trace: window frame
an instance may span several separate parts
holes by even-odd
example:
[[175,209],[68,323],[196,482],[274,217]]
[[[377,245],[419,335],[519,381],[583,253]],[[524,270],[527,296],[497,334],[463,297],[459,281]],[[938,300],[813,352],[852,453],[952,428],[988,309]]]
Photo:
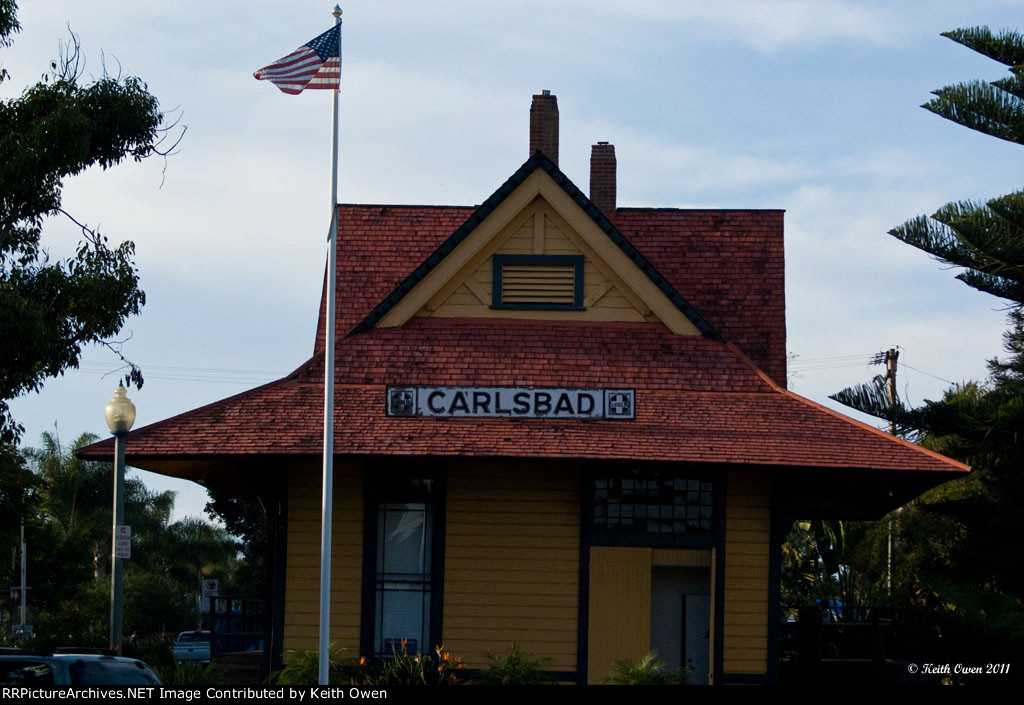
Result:
[[[492,278],[492,302],[490,308],[497,310],[539,310],[562,311],[584,311],[583,298],[583,281],[585,256],[581,255],[536,255],[514,254],[494,254],[492,258],[493,267]],[[563,266],[568,265],[574,267],[574,291],[572,304],[502,303],[502,274],[504,265],[550,265]]]
[[[725,497],[725,484],[723,475],[709,468],[683,467],[647,467],[617,466],[613,464],[603,469],[596,468],[587,473],[582,485],[584,505],[583,518],[584,540],[587,546],[621,546],[665,548],[711,548],[719,545],[724,537]],[[659,477],[711,482],[711,512],[709,528],[689,530],[683,533],[665,532],[657,533],[620,527],[612,528],[596,526],[595,503],[596,481],[600,479],[650,479]]]
[[[377,651],[377,612],[378,584],[381,578],[377,572],[379,538],[380,506],[400,503],[427,504],[431,518],[428,634],[416,650],[421,653],[429,653],[442,642],[444,541],[446,492],[445,474],[439,466],[415,464],[410,470],[395,470],[378,466],[366,468],[364,479],[363,547],[360,640],[361,653],[371,658],[387,660],[392,654]],[[428,492],[411,489],[400,480],[430,479],[433,488]]]

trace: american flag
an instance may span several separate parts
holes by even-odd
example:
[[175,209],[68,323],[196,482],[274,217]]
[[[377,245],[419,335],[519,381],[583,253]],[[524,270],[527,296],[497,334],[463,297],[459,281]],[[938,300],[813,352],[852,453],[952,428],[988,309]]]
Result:
[[256,71],[253,76],[258,80],[270,80],[282,91],[289,94],[299,94],[305,89],[336,89],[340,87],[340,23],[293,52],[275,62]]

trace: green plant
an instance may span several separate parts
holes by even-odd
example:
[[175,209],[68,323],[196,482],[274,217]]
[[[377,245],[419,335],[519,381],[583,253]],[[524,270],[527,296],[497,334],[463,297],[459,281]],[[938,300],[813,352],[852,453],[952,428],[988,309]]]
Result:
[[548,657],[539,658],[530,653],[519,648],[518,644],[512,642],[509,649],[501,653],[488,652],[487,656],[491,665],[473,680],[481,685],[539,685],[550,684],[554,682],[545,674],[544,669],[552,660]]
[[196,662],[189,662],[185,663],[176,663],[170,666],[154,667],[161,680],[166,685],[183,687],[198,686],[216,686],[222,684],[221,676],[215,669],[212,663],[204,665]]
[[[292,650],[287,653],[285,668],[271,674],[268,680],[271,684],[282,685],[317,685],[319,681],[319,655],[317,650]],[[358,658],[348,655],[349,649],[340,649],[329,652],[329,670],[328,679],[330,684],[368,684],[372,675],[365,658]]]
[[460,683],[458,672],[466,668],[460,658],[451,656],[442,646],[436,646],[434,655],[424,654],[409,654],[406,649],[406,641],[403,639],[400,652],[393,648],[393,658],[384,663],[378,676],[370,676],[368,684],[382,686],[437,685],[455,685]]
[[673,671],[666,670],[666,664],[658,658],[656,651],[651,651],[637,662],[625,660],[616,662],[612,674],[602,680],[602,683],[618,685],[684,685],[688,683],[689,677],[689,671],[683,668]]
[[173,669],[177,664],[174,658],[173,651],[167,640],[157,636],[151,636],[138,639],[125,640],[122,649],[122,656],[139,659],[148,664],[160,673],[163,673],[158,669]]

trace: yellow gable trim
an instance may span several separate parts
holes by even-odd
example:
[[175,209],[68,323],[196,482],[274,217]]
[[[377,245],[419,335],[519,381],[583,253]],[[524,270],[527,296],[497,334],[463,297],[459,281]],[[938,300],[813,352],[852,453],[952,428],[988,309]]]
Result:
[[550,196],[545,192],[549,205],[566,220],[571,229],[588,245],[592,248],[593,254],[585,252],[595,263],[602,262],[612,269],[625,284],[628,289],[660,320],[675,333],[686,335],[700,335],[700,331],[635,264],[557,184],[547,177],[552,187]]
[[[614,271],[604,263],[566,221],[554,212],[539,194],[534,200],[494,236],[491,243],[477,254],[457,276],[442,286],[417,314],[447,317],[475,317],[654,322],[659,320],[642,300],[636,296]],[[585,288],[584,311],[512,309],[491,309],[492,266],[491,259],[495,254],[560,254],[583,255],[585,260]],[[595,306],[605,295],[615,292],[619,301],[599,306]]]
[[396,327],[404,324],[437,293],[440,288],[450,281],[491,242],[492,238],[530,203],[540,190],[542,172],[534,171],[527,179],[497,206],[473,231],[469,236],[441,261],[377,323],[377,327]]
[[[475,272],[516,233],[533,222],[532,247],[534,252],[545,247],[544,219],[549,219],[636,310],[635,318],[616,318],[615,314],[593,309],[584,312],[488,310],[487,315],[497,318],[563,318],[593,320],[659,320],[677,334],[700,335],[693,324],[565,192],[546,172],[538,169],[501,202],[455,249],[440,262],[376,324],[381,327],[399,327],[419,313],[429,315],[462,286],[466,286],[474,301],[480,298],[482,287],[473,278]],[[590,294],[591,306],[610,290]]]
[[[474,278],[475,273],[514,235],[535,218],[539,198],[535,198],[516,213],[509,222],[501,225],[463,266],[456,275],[443,284],[430,298],[423,308],[433,311],[452,295],[461,285],[465,285],[479,300],[482,305],[490,306],[490,296]],[[476,234],[475,230],[467,240]]]
[[[545,209],[549,218],[553,221],[560,231],[566,234],[576,247],[604,276],[611,283],[613,288],[621,293],[641,315],[652,320],[663,320],[653,314],[651,308],[643,298],[636,293],[632,285],[593,248],[587,240],[578,233],[576,227],[565,220],[552,210]],[[598,227],[594,224],[598,237],[610,243],[625,259],[626,265],[622,269],[628,274],[640,275],[646,281],[646,276],[616,247]],[[595,304],[607,291],[599,293],[595,292],[589,296],[592,300],[587,306]],[[581,212],[585,219],[593,224],[592,220]]]

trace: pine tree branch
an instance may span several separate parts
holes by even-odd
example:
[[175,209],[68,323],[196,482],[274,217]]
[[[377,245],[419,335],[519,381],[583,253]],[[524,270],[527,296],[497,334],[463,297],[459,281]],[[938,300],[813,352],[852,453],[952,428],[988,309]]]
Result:
[[991,82],[993,86],[1020,99],[1024,99],[1024,76],[1017,73],[1015,67],[1013,76],[995,81]]
[[987,57],[1009,66],[1024,64],[1024,35],[1014,30],[1004,29],[994,36],[987,25],[978,27],[957,29],[942,33],[942,35]]
[[943,262],[955,266],[976,269],[983,269],[991,263],[989,259],[976,253],[963,245],[952,228],[940,222],[932,220],[925,216],[919,216],[889,231],[889,235],[926,252]]
[[935,98],[920,106],[942,117],[979,132],[1018,144],[1024,144],[1024,100],[983,81],[974,81],[946,87],[933,91]]
[[902,409],[902,404],[897,400],[895,404],[890,403],[887,379],[880,375],[876,375],[869,383],[857,385],[844,389],[828,397],[831,399],[863,413],[885,420],[892,420],[894,407]]
[[[943,206],[931,218],[947,226],[952,232],[961,249],[968,252],[977,263],[973,266],[985,272],[1024,281],[1024,220],[1016,221],[1004,217],[987,206],[979,206],[970,202],[955,202]],[[1012,212],[1003,211],[1012,216]]]
[[957,279],[976,289],[1010,301],[1018,305],[1024,298],[1024,284],[1001,277],[970,270],[957,275]]

